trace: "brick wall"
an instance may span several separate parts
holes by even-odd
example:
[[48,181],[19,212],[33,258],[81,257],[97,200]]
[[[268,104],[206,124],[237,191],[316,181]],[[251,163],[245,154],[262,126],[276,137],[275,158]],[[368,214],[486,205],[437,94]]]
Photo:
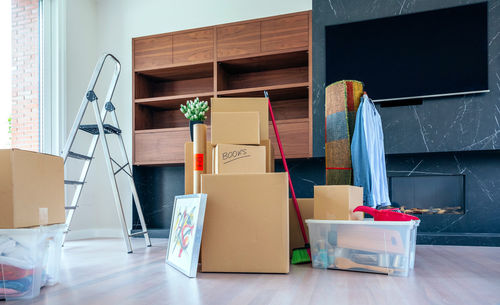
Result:
[[13,66],[12,75],[12,147],[38,151],[39,149],[39,87],[39,0],[12,0],[12,62]]

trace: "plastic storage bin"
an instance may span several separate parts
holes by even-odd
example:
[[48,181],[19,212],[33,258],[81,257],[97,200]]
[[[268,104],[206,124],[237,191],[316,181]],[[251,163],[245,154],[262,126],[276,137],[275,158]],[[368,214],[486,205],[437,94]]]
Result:
[[415,255],[416,233],[420,221],[375,221],[371,220],[357,221],[313,220],[305,220],[309,227],[312,257],[312,264],[314,268],[347,270],[380,273],[401,276],[408,276],[409,270],[414,267]]
[[48,285],[55,285],[59,280],[59,271],[61,252],[62,240],[65,224],[22,229],[0,229],[0,300],[27,299],[33,298],[39,295],[41,287]]

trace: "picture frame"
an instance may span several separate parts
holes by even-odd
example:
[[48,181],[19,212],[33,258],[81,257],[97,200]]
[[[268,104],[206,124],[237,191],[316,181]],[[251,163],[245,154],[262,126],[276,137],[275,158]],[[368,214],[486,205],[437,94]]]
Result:
[[166,257],[166,263],[189,277],[196,277],[200,250],[207,196],[206,194],[193,194],[191,195],[183,195],[175,197],[170,228]]

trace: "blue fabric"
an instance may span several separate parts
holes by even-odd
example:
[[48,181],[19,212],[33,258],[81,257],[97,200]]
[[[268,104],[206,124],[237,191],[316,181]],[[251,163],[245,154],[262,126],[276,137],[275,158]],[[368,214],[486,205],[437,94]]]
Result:
[[383,133],[381,119],[372,101],[371,101],[366,94],[362,98],[357,113],[354,133],[351,145],[351,153],[354,181],[354,185],[363,187],[364,205],[373,207],[390,205],[390,201],[388,191]]
[[348,139],[348,128],[346,114],[345,112],[338,112],[330,114],[326,118],[326,131],[328,129],[326,142],[329,142],[342,139]]

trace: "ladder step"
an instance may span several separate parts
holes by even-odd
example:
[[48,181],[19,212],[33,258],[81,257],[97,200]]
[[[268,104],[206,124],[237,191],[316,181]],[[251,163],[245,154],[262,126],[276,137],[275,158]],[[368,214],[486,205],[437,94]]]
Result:
[[143,235],[149,233],[146,231],[140,231],[142,232],[138,232],[130,234],[129,233],[129,237],[137,236],[139,235]]
[[65,206],[65,209],[68,210],[76,210],[77,206]]
[[[99,133],[98,125],[96,124],[91,124],[87,125],[80,125],[79,128],[81,130],[89,133],[94,135],[98,135]],[[103,126],[105,134],[121,134],[121,130],[118,128],[109,124],[104,124]]]
[[70,151],[68,153],[68,157],[75,158],[73,159],[88,160],[92,160],[92,157],[90,157],[86,155],[81,154]]
[[81,181],[68,180],[64,180],[64,183],[68,185],[82,185],[85,183]]

